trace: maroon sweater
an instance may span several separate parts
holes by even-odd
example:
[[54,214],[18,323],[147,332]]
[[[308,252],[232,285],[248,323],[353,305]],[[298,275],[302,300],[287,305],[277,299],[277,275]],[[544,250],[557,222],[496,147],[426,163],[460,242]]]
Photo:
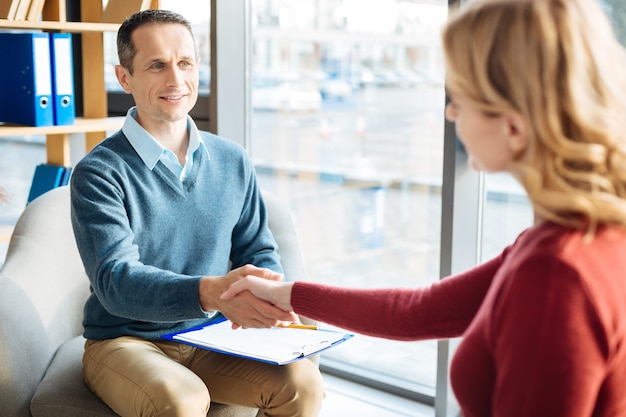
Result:
[[292,305],[298,314],[364,334],[398,340],[414,340],[463,336],[451,366],[451,382],[464,416],[534,416],[626,416],[626,231],[619,226],[602,228],[590,243],[584,243],[582,233],[552,224],[545,224],[526,231],[498,257],[464,273],[446,278],[426,288],[414,289],[350,289],[298,281],[292,289]]

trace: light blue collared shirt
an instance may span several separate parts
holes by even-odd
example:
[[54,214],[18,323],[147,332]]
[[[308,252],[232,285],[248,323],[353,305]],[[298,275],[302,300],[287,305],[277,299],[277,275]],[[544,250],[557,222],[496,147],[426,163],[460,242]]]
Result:
[[149,169],[152,170],[159,160],[182,181],[184,180],[193,167],[194,160],[193,155],[196,150],[201,149],[208,155],[208,150],[201,138],[197,127],[189,115],[187,117],[187,125],[189,133],[189,142],[185,158],[185,164],[183,167],[179,162],[177,156],[170,150],[164,147],[136,121],[137,111],[136,106],[132,106],[128,111],[122,129],[122,131],[132,146]]

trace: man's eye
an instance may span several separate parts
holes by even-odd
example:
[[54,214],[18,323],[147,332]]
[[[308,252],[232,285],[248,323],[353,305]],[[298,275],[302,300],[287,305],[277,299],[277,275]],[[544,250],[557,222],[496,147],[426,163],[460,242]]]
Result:
[[150,69],[161,69],[165,66],[161,63],[153,63],[150,67]]
[[179,65],[184,68],[190,67],[191,65],[191,63],[184,61],[179,64]]

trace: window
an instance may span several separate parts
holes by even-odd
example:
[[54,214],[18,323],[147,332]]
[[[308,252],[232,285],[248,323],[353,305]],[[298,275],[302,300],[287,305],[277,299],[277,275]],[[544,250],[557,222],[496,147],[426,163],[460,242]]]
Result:
[[[439,279],[439,254],[444,114],[443,58],[439,40],[441,27],[447,16],[447,1],[359,0],[252,0],[250,10],[251,135],[250,151],[262,185],[290,202],[297,225],[310,280],[341,285],[365,287],[425,285]],[[433,396],[436,382],[437,342],[393,342],[359,335],[344,346],[325,353],[321,361],[325,369],[392,386],[400,390]]]
[[514,241],[518,234],[533,223],[533,212],[525,192],[519,183],[511,176],[507,174],[490,174],[484,175],[485,187],[484,199],[483,226],[481,252],[481,261],[486,261],[499,254],[503,249]]

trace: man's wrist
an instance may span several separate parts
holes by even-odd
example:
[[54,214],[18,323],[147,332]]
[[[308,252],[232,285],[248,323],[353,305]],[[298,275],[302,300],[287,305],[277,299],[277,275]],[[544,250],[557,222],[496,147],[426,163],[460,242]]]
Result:
[[214,280],[210,277],[204,277],[200,280],[199,287],[199,301],[201,310],[206,314],[210,314],[212,312],[217,311],[216,306],[213,299],[214,295],[213,293],[216,289],[214,285]]

